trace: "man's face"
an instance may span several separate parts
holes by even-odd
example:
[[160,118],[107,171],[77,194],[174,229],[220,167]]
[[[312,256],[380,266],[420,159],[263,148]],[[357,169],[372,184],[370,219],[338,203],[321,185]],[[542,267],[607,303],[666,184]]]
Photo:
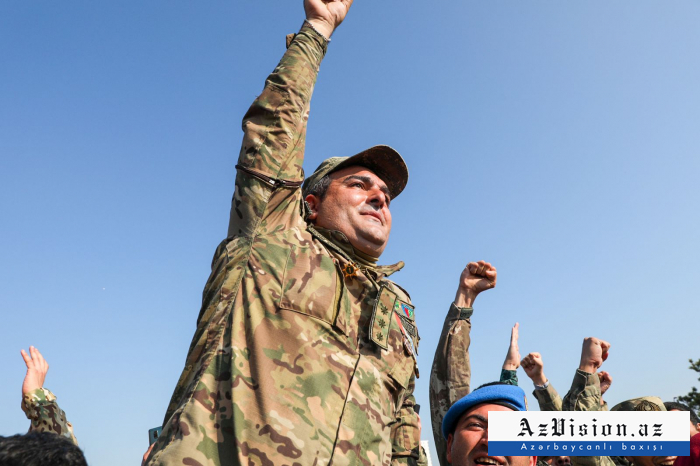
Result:
[[571,465],[571,461],[569,456],[552,456],[547,462],[552,466],[567,466]]
[[386,183],[370,170],[359,166],[350,166],[329,174],[331,181],[324,197],[320,199],[313,195],[308,195],[305,200],[309,203],[312,212],[310,218],[317,226],[331,230],[337,230],[343,233],[354,247],[364,253],[378,258],[386,246],[391,229],[392,219],[389,209],[390,197]]
[[645,456],[643,457],[625,457],[634,463],[634,466],[672,466],[677,456],[667,456],[657,457]]
[[494,404],[482,404],[473,407],[463,414],[456,425],[455,432],[449,435],[447,441],[447,458],[452,466],[475,466],[479,465],[494,466],[534,466],[538,457],[517,456],[499,457],[488,456],[488,411],[513,411],[506,407]]

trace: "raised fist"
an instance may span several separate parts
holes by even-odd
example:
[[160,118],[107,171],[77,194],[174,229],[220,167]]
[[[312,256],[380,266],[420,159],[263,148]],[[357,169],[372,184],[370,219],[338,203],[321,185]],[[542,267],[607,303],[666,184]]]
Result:
[[600,379],[601,396],[609,389],[611,385],[613,380],[611,375],[607,372],[606,371],[602,371],[598,373],[599,381]]
[[477,295],[483,291],[495,287],[497,276],[496,268],[486,261],[469,262],[461,274],[457,295],[455,302],[459,307],[471,307]]
[[530,352],[521,362],[522,367],[528,377],[537,385],[543,385],[546,383],[547,379],[544,374],[543,369],[543,361],[539,352]]
[[304,7],[306,15],[306,19],[323,35],[327,38],[330,38],[334,30],[341,24],[354,0],[304,0]]
[[595,373],[597,370],[607,358],[610,344],[607,342],[594,337],[588,337],[584,339],[583,344],[579,369],[589,373]]

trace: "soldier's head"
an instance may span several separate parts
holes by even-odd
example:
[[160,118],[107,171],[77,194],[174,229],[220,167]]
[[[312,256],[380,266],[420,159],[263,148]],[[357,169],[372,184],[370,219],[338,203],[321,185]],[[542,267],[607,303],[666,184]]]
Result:
[[492,411],[526,411],[525,394],[522,389],[516,386],[496,382],[481,386],[455,403],[448,411],[443,419],[442,428],[443,434],[447,441],[447,459],[452,466],[535,466],[538,457],[512,456],[501,457],[488,455],[488,414]]
[[[614,406],[610,411],[666,411],[664,404],[660,398],[648,396],[628,400],[620,403]],[[634,464],[634,466],[672,466],[677,457],[675,456],[627,456],[626,459]]]
[[30,432],[23,435],[16,435],[9,437],[0,437],[0,464],[7,465],[39,466],[52,465],[79,466],[87,466],[87,462],[80,448],[68,439],[52,432]]
[[692,437],[700,432],[700,419],[694,411],[689,407],[681,403],[675,402],[664,402],[664,405],[667,411],[686,411],[690,413],[690,437]]
[[551,457],[547,457],[546,462],[551,466],[569,466],[571,465],[571,461],[569,456],[549,456]]
[[401,156],[393,149],[387,146],[376,146],[351,157],[335,157],[325,160],[304,183],[302,191],[308,210],[307,220],[319,227],[339,231],[344,234],[353,246],[361,252],[377,258],[385,249],[391,229],[392,220],[389,205],[399,195],[406,185],[408,178],[408,170]]

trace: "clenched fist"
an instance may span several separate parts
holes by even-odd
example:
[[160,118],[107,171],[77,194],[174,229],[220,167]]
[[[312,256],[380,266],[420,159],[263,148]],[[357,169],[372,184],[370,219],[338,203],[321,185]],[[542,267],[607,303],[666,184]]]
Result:
[[583,344],[579,369],[592,374],[596,372],[597,370],[607,358],[610,347],[609,343],[594,337],[588,337],[584,339]]
[[455,302],[458,307],[471,307],[478,294],[485,290],[496,287],[497,273],[496,268],[489,263],[484,261],[478,261],[467,264],[460,277],[460,281]]
[[609,389],[611,385],[613,380],[611,375],[607,372],[606,371],[602,371],[598,373],[599,381],[600,379],[601,396]]
[[548,381],[543,371],[543,361],[539,352],[531,352],[521,361],[521,365],[526,374],[532,380],[535,385],[543,385]]
[[354,0],[304,0],[304,7],[307,21],[311,23],[315,29],[325,37],[329,39],[336,28],[341,24]]

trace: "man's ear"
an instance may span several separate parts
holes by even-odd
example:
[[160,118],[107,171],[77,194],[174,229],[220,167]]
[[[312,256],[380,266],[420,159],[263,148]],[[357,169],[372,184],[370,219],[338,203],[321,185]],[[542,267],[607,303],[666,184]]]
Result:
[[453,438],[453,433],[448,434],[447,443],[447,454],[446,456],[448,463],[452,463],[451,446],[452,448]]
[[315,221],[318,215],[318,210],[319,200],[316,196],[312,194],[308,194],[304,199],[306,203],[308,211],[307,220],[311,221]]

